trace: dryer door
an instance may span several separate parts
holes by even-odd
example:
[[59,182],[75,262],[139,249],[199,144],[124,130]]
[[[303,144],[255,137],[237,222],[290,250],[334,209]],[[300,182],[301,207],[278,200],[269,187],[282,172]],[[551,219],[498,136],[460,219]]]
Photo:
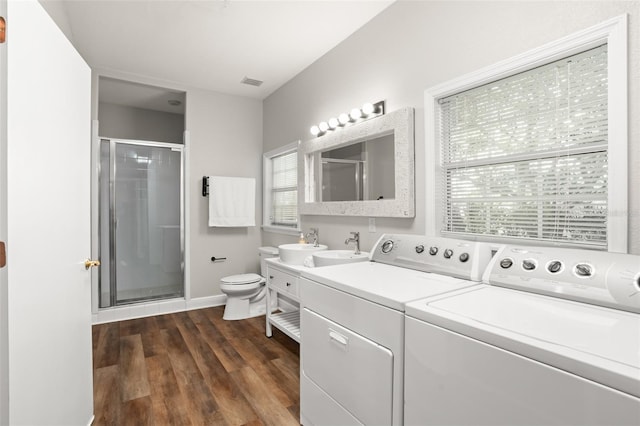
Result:
[[332,398],[364,424],[392,424],[393,354],[390,350],[343,327],[305,308],[302,313],[302,319],[304,334],[301,349],[302,369],[305,375]]

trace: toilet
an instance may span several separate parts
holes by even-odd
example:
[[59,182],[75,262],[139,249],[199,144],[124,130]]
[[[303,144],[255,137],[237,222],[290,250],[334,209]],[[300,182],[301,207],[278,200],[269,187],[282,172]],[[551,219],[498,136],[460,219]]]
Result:
[[265,314],[266,308],[264,299],[266,294],[266,258],[278,257],[278,249],[274,247],[259,247],[258,252],[260,260],[260,265],[261,275],[253,273],[234,275],[221,278],[220,290],[227,296],[226,304],[223,316],[223,320],[237,320],[249,318]]

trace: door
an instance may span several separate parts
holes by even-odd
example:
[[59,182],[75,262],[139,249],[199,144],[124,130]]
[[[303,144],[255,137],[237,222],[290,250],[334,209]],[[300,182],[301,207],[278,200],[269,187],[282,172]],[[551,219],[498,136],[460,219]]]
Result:
[[7,78],[8,82],[7,111],[7,163],[8,283],[9,423],[36,425],[86,425],[91,422],[93,409],[92,394],[90,272],[85,269],[84,262],[90,254],[90,96],[91,70],[36,0],[20,1],[9,0],[7,15]]
[[360,161],[329,159],[322,159],[322,201],[345,201],[362,200],[362,165]]
[[184,296],[183,263],[183,244],[182,145],[165,143],[112,140],[102,139],[100,146],[100,223],[101,259],[104,266],[100,272],[100,308],[152,300],[180,297]]

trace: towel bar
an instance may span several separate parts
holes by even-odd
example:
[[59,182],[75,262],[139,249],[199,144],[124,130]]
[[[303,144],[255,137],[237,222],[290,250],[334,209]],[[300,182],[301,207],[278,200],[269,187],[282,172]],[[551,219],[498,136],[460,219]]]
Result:
[[202,183],[202,195],[203,197],[207,197],[209,194],[209,177],[207,176],[203,176]]

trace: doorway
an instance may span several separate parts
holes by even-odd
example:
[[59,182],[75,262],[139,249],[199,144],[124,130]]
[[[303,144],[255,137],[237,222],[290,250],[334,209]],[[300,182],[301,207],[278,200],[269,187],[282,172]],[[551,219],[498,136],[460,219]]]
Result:
[[100,142],[99,205],[99,228],[101,269],[99,279],[99,307],[102,308],[184,296],[184,207],[183,184],[183,145],[170,143],[109,139],[102,138]]

